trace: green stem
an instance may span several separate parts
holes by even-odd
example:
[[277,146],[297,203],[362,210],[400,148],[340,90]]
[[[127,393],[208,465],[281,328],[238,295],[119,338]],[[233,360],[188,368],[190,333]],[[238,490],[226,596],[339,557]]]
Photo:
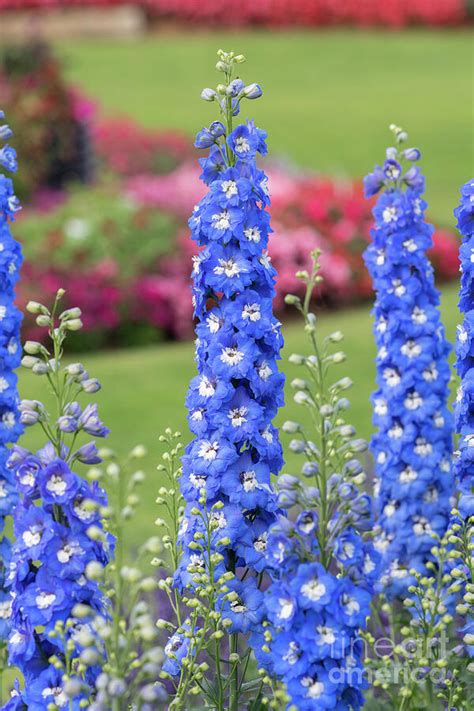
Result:
[[[238,664],[235,664],[232,668],[231,673],[230,696],[230,702],[229,707],[230,711],[238,711],[239,707],[239,692],[240,688],[239,683]],[[238,634],[232,634],[230,640],[230,650],[231,654],[238,654]]]

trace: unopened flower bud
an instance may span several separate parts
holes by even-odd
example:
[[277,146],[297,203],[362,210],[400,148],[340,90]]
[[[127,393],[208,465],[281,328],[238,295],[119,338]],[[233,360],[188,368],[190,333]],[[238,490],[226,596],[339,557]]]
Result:
[[263,92],[260,86],[256,83],[252,83],[245,87],[242,93],[245,98],[253,100],[258,98],[262,96]]
[[81,309],[78,307],[74,307],[64,311],[60,314],[59,319],[62,320],[77,319],[81,317],[82,313]]
[[34,314],[45,314],[49,313],[48,310],[45,306],[38,302],[34,301],[29,301],[26,306],[26,309],[29,313]]
[[67,320],[63,325],[63,326],[66,330],[71,331],[76,331],[80,330],[83,326],[83,323],[80,318],[73,318],[75,319]]
[[104,573],[104,569],[102,565],[97,561],[91,561],[87,564],[85,572],[86,576],[89,580],[102,580]]
[[26,341],[24,345],[24,352],[30,355],[35,355],[39,354],[43,350],[43,346],[38,342],[34,341]]
[[202,90],[201,94],[201,98],[206,101],[211,102],[215,100],[216,96],[216,91],[210,88],[206,88]]
[[96,378],[90,378],[82,381],[81,386],[86,393],[91,394],[98,392],[101,388],[101,384]]
[[40,314],[36,319],[36,324],[41,327],[46,327],[50,326],[51,322],[51,320],[50,316],[44,314]]

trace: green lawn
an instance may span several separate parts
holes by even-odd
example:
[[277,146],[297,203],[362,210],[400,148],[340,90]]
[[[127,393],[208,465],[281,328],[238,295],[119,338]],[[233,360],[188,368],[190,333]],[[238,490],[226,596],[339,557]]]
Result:
[[433,217],[444,224],[452,224],[452,210],[457,201],[459,186],[472,174],[472,89],[469,79],[472,51],[472,36],[469,31],[445,31],[413,30],[402,32],[329,30],[325,31],[257,32],[197,32],[160,34],[133,41],[105,40],[71,41],[57,45],[66,64],[68,76],[97,98],[109,114],[128,114],[149,126],[183,129],[191,134],[215,117],[215,106],[201,101],[199,95],[202,87],[216,84],[219,75],[213,69],[217,47],[232,48],[246,54],[249,63],[242,68],[243,79],[261,82],[265,92],[264,99],[246,106],[249,112],[269,132],[271,153],[286,156],[300,166],[332,174],[362,176],[377,161],[382,160],[389,137],[388,124],[395,122],[407,129],[413,142],[424,151],[423,166],[427,176],[427,194]]
[[[157,436],[167,427],[179,428],[188,439],[184,401],[188,382],[195,373],[192,343],[183,343],[85,356],[83,360],[90,373],[102,382],[103,389],[97,397],[103,419],[112,431],[109,440],[110,446],[123,454],[136,444],[145,444],[150,453],[145,463],[148,478],[141,513],[130,534],[131,544],[153,533],[153,522],[157,515],[157,508],[154,502],[160,482],[155,467],[161,451]],[[369,395],[373,389],[374,371],[373,359],[375,351],[371,331],[371,319],[368,307],[361,308],[320,315],[320,331],[321,337],[339,328],[345,335],[343,346],[348,358],[345,364],[338,366],[337,376],[350,375],[354,382],[354,388],[349,393],[352,405],[349,417],[361,436],[369,437],[371,431]],[[295,321],[284,325],[285,349],[283,356],[283,368],[287,376],[287,382],[300,373],[297,367],[288,365],[287,358],[292,352],[307,353],[306,339],[299,322]],[[443,312],[449,338],[453,338],[458,317],[456,311],[457,286],[451,286],[443,290]],[[47,383],[25,370],[21,376],[20,389],[22,397],[42,399]],[[278,419],[301,419],[306,412],[292,402],[291,388],[287,388],[286,407]],[[36,447],[41,444],[40,430],[29,430],[24,442]],[[294,457],[287,462],[287,471],[298,472],[298,462]],[[288,437],[282,436],[283,444],[288,443]]]

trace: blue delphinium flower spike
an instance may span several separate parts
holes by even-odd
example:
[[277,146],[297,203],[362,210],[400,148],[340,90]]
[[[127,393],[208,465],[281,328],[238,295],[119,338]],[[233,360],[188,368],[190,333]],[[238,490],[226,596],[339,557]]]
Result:
[[[432,533],[443,534],[448,524],[453,483],[451,467],[453,422],[447,404],[450,372],[447,358],[450,348],[446,340],[439,312],[439,293],[434,284],[433,269],[425,253],[432,243],[433,228],[423,220],[426,204],[423,199],[424,179],[416,162],[420,156],[418,149],[403,149],[401,145],[408,138],[400,128],[392,126],[398,146],[387,149],[386,161],[365,179],[366,196],[380,193],[374,209],[375,227],[372,231],[372,242],[365,253],[365,261],[373,280],[376,297],[374,311],[374,331],[377,348],[377,391],[373,394],[374,421],[377,431],[371,443],[375,462],[376,487],[380,529],[377,544],[384,556],[385,572],[382,581],[387,594],[403,593],[411,581],[409,569],[422,570],[433,544]],[[403,165],[405,160],[411,163],[407,170]]]
[[455,471],[459,494],[458,510],[464,519],[474,515],[474,180],[470,180],[462,187],[460,205],[455,211],[457,225],[462,237],[460,250],[461,280],[459,307],[463,317],[463,323],[458,327],[456,343],[456,368],[461,381],[455,406],[455,420],[456,430],[460,435],[459,452],[455,466]]
[[[18,407],[17,377],[14,371],[20,364],[21,357],[20,334],[21,314],[14,304],[15,296],[15,286],[18,279],[22,260],[21,247],[13,238],[10,225],[19,206],[18,201],[14,194],[13,183],[4,173],[0,171],[0,640],[8,636],[11,596],[5,589],[5,577],[11,555],[10,541],[5,537],[2,538],[6,517],[11,514],[17,498],[13,475],[6,465],[9,453],[9,445],[17,440],[22,430]],[[7,144],[0,149],[0,168],[14,173],[17,169],[16,151]],[[8,125],[0,125],[0,142],[5,141],[13,135]],[[0,121],[5,117],[0,110]]]
[[[458,326],[456,344],[456,369],[461,380],[458,390],[455,405],[455,426],[460,439],[456,455],[454,469],[458,496],[457,507],[453,522],[456,526],[457,534],[465,537],[466,556],[472,559],[474,555],[468,546],[474,542],[472,536],[474,516],[474,180],[470,180],[462,187],[460,204],[454,212],[462,239],[460,249],[461,285],[460,289],[459,308],[463,316],[463,323]],[[474,613],[471,605],[467,612],[466,621],[461,631],[469,657],[474,657]],[[462,595],[467,595],[466,582],[472,582],[469,570],[473,567],[466,558],[464,573],[458,580],[463,583]]]
[[[190,545],[203,521],[192,513],[193,507],[202,506],[202,495],[205,490],[205,507],[209,512],[218,501],[223,506],[211,513],[216,539],[226,539],[224,568],[238,574],[228,587],[235,593],[233,603],[223,599],[219,605],[224,615],[231,622],[230,633],[247,633],[261,622],[263,611],[257,575],[263,571],[267,531],[278,509],[270,478],[281,468],[282,456],[277,431],[271,423],[283,401],[283,376],[278,370],[282,338],[279,324],[272,312],[275,272],[266,250],[271,229],[267,207],[269,203],[266,175],[256,165],[257,155],[266,153],[265,132],[249,121],[232,129],[232,116],[237,115],[242,99],[259,97],[261,91],[257,85],[247,86],[240,80],[229,82],[227,92],[218,96],[212,89],[202,93],[207,101],[218,100],[225,122],[216,121],[197,135],[195,146],[209,150],[207,157],[201,159],[202,179],[210,189],[196,207],[189,223],[193,240],[202,248],[195,260],[193,275],[193,301],[197,323],[196,360],[199,374],[191,382],[187,399],[189,427],[195,436],[184,455],[181,487],[187,506],[181,537],[183,560],[175,582],[180,587],[189,586],[191,578],[187,568],[196,558]],[[238,579],[244,575],[245,586]]]
[[107,600],[98,583],[113,551],[113,538],[103,528],[103,510],[107,505],[107,496],[95,480],[91,483],[75,471],[78,461],[89,464],[101,462],[95,442],[86,442],[77,449],[77,440],[85,436],[104,437],[109,433],[99,418],[96,406],[88,405],[84,408],[74,399],[90,391],[90,376],[81,364],[61,365],[63,352],[62,345],[68,330],[76,330],[81,326],[79,309],[66,310],[55,318],[60,292],[52,311],[37,302],[29,302],[27,309],[37,315],[37,324],[45,327],[53,340],[51,351],[43,344],[31,341],[25,345],[26,355],[22,363],[38,374],[55,374],[55,395],[62,414],[55,420],[38,400],[24,400],[19,404],[20,422],[26,426],[40,425],[49,434],[49,440],[36,454],[15,443],[7,461],[7,470],[15,483],[18,499],[13,512],[14,541],[5,582],[10,601],[10,632],[8,639],[9,664],[19,670],[24,680],[24,688],[14,688],[12,698],[5,708],[63,708],[81,709],[90,696],[100,669],[94,664],[84,672],[75,688],[66,693],[64,676],[68,674],[84,648],[82,640],[86,631],[91,653],[94,644],[102,652],[102,643],[93,626],[94,613],[105,621],[109,614]]

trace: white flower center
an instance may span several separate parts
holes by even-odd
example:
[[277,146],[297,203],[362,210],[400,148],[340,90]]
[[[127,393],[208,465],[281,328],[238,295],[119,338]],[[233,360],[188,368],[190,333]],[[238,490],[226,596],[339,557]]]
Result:
[[432,529],[429,522],[426,518],[422,517],[415,517],[414,520],[413,530],[415,534],[419,536],[429,534],[432,532]]
[[422,350],[422,346],[413,339],[409,339],[401,346],[401,350],[402,354],[406,356],[410,359],[417,357],[421,354]]
[[233,409],[229,411],[228,416],[230,420],[233,427],[241,427],[247,420],[246,416],[248,412],[248,408],[244,406]]
[[65,480],[59,475],[52,475],[49,479],[46,485],[46,489],[52,493],[57,496],[63,496],[67,488],[67,484]]
[[347,615],[352,615],[360,611],[360,605],[356,599],[344,594],[342,600],[343,607]]
[[414,449],[415,453],[422,457],[427,456],[432,453],[433,448],[431,443],[429,443],[426,439],[422,438],[417,438]]
[[417,306],[413,309],[411,316],[413,322],[418,325],[422,325],[426,323],[427,319],[427,316],[425,311]]
[[399,477],[400,482],[404,484],[411,483],[418,478],[418,474],[409,464],[401,473]]
[[36,546],[40,543],[42,536],[42,531],[32,528],[27,530],[23,532],[22,537],[25,544],[28,548]]
[[294,608],[294,602],[290,599],[280,598],[278,601],[280,608],[278,613],[278,617],[283,620],[286,620],[290,618],[293,612]]
[[238,190],[237,183],[232,180],[227,180],[222,182],[221,188],[225,195],[227,199],[229,199],[238,194]]
[[54,704],[59,707],[65,707],[69,702],[68,698],[65,693],[62,687],[47,687],[42,691],[42,695],[44,699],[46,699],[51,696],[54,697]]
[[409,410],[415,410],[422,406],[423,402],[423,399],[415,390],[414,392],[408,394],[404,401],[405,407]]
[[395,294],[398,297],[402,297],[406,292],[406,288],[403,284],[400,279],[396,279],[392,280],[392,290]]
[[261,553],[265,552],[267,548],[267,544],[268,534],[269,533],[265,532],[255,540],[253,544],[254,548],[257,552]]
[[9,429],[13,428],[15,424],[16,418],[15,420],[15,415],[12,411],[8,411],[3,414],[2,419],[3,424]]
[[300,656],[300,648],[297,643],[292,641],[289,644],[287,653],[283,656],[283,660],[287,662],[291,666],[295,664],[298,660]]
[[256,243],[259,243],[261,238],[261,232],[259,228],[255,226],[256,227],[249,227],[244,230],[244,235],[248,241]]
[[432,503],[436,502],[439,498],[439,493],[436,487],[431,487],[423,494],[423,499],[425,503]]
[[260,306],[257,302],[253,304],[246,304],[243,309],[242,314],[243,321],[248,320],[252,322],[256,322],[261,319],[261,315]]
[[404,431],[402,426],[398,423],[392,426],[392,427],[388,432],[389,437],[393,439],[398,439],[402,437]]
[[212,397],[215,393],[215,386],[211,382],[206,376],[202,376],[200,380],[199,385],[198,391],[200,396],[207,398]]
[[220,356],[220,359],[225,365],[232,366],[238,365],[244,358],[244,354],[241,350],[240,352],[237,347],[227,347],[222,349],[222,352]]
[[248,609],[248,608],[244,603],[242,600],[238,599],[230,603],[231,610],[236,613],[240,614],[245,613]]
[[12,601],[10,600],[3,600],[5,601],[0,601],[0,619],[9,619],[9,618],[11,614],[12,605]]
[[438,377],[438,371],[435,364],[433,362],[429,367],[424,370],[422,374],[423,377],[426,382],[431,382],[435,381]]
[[207,317],[206,322],[207,326],[210,332],[213,334],[217,333],[221,327],[221,322],[217,315],[212,313]]
[[385,208],[382,214],[382,215],[384,222],[389,223],[396,221],[397,217],[397,210],[395,206],[390,206],[386,208]]
[[316,681],[309,677],[304,677],[301,682],[302,686],[307,687],[306,697],[312,699],[317,699],[321,697],[324,692],[324,683]]
[[198,408],[192,412],[191,416],[191,420],[195,422],[202,422],[204,418],[204,412],[205,412],[203,408]]
[[48,593],[43,591],[37,595],[35,599],[38,609],[43,610],[48,608],[52,606],[56,599],[56,595],[52,593]]
[[400,383],[401,379],[400,375],[396,369],[390,368],[386,368],[383,372],[383,376],[389,387],[395,387]]
[[235,142],[235,148],[236,152],[244,153],[248,153],[250,150],[250,145],[248,139],[244,137],[238,137]]
[[217,275],[224,275],[228,278],[232,278],[239,275],[242,271],[236,262],[232,257],[227,260],[222,259],[218,259],[219,265],[214,268],[214,273]]
[[255,473],[254,471],[247,471],[240,474],[240,480],[243,488],[245,492],[249,492],[254,491],[258,484]]
[[219,449],[219,445],[217,441],[212,442],[208,441],[201,442],[198,452],[198,456],[208,461],[213,461],[216,459]]
[[411,253],[416,251],[417,247],[415,240],[411,238],[403,242],[403,246],[407,251]]
[[214,214],[212,218],[213,227],[218,230],[227,230],[230,226],[230,216],[228,210],[224,210],[220,213]]
[[312,601],[317,601],[321,599],[324,595],[326,591],[326,586],[317,579],[312,579],[302,585],[301,589],[301,593],[306,597]]
[[270,367],[266,361],[263,361],[258,367],[258,374],[261,379],[265,382],[266,382],[271,375],[272,371]]
[[191,474],[189,478],[190,482],[194,488],[199,489],[199,490],[205,487],[206,483],[206,477],[202,475],[197,475],[193,473],[194,474]]

